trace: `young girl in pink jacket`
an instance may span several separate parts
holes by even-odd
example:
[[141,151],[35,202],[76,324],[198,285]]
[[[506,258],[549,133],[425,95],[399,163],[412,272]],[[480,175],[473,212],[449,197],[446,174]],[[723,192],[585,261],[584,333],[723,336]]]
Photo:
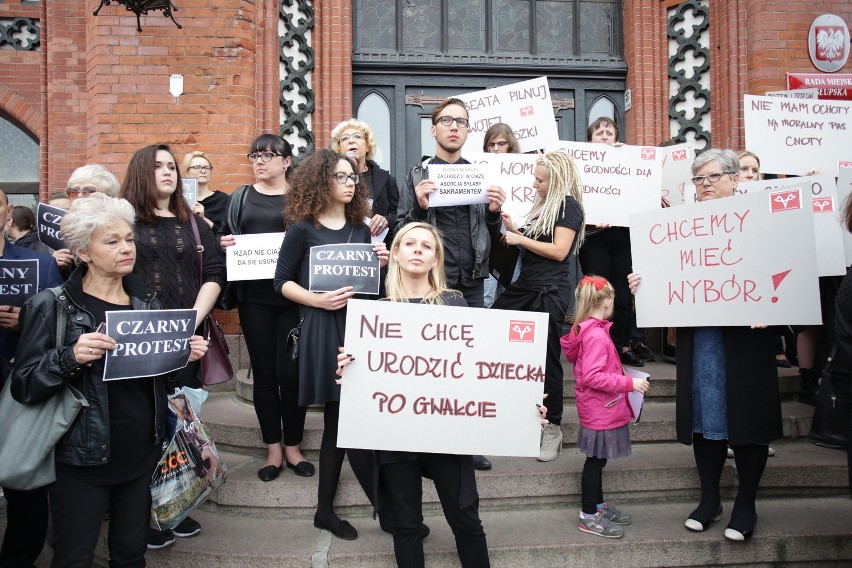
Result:
[[612,322],[606,320],[613,314],[614,290],[611,284],[603,277],[586,275],[576,288],[575,321],[570,333],[561,338],[561,346],[568,360],[574,364],[576,404],[580,422],[577,447],[587,456],[582,473],[582,506],[578,526],[579,530],[607,538],[619,538],[623,536],[622,525],[630,524],[632,518],[604,500],[602,488],[602,471],[608,459],[630,456],[631,448],[628,422],[634,417],[626,395],[632,391],[646,393],[650,385],[646,379],[632,378],[624,374],[618,353],[609,333]]

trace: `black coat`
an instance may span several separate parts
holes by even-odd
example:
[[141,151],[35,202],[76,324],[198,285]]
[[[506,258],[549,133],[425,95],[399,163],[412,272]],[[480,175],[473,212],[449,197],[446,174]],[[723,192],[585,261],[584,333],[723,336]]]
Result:
[[[775,361],[774,333],[773,329],[753,329],[746,327],[721,327],[725,354],[726,376],[728,440],[731,445],[767,444],[783,435],[777,369]],[[686,445],[692,444],[692,373],[694,338],[694,328],[677,328],[676,415],[677,440]]]
[[[367,166],[372,178],[371,198],[373,199],[372,209],[374,213],[384,216],[387,220],[390,229],[388,235],[388,239],[392,238],[395,230],[394,225],[396,221],[399,198],[399,192],[396,179],[387,171],[378,166],[374,161],[368,159]],[[388,248],[390,245],[390,241],[388,241]]]

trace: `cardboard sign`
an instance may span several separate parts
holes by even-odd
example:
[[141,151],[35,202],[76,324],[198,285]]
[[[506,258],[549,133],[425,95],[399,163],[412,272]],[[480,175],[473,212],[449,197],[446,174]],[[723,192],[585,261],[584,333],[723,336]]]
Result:
[[761,171],[770,173],[803,175],[815,169],[821,169],[823,173],[835,175],[838,170],[838,162],[849,159],[849,138],[852,131],[852,103],[839,101],[783,99],[745,95],[745,127],[746,147],[755,152],[761,157]]
[[558,141],[558,132],[553,110],[547,77],[538,78],[457,96],[464,102],[468,110],[470,123],[468,135],[465,146],[478,149],[483,147],[485,133],[491,125],[502,122],[511,126],[520,145],[521,153],[545,148]]
[[577,168],[583,189],[583,204],[586,224],[610,224],[616,226],[627,226],[630,213],[660,208],[662,181],[660,156],[662,149],[655,147],[646,147],[623,145],[618,147],[606,144],[560,141],[556,146],[548,147],[548,151],[564,149],[572,158]]
[[189,206],[191,209],[198,201],[198,180],[195,178],[182,178],[182,187],[183,195]]
[[282,231],[278,233],[263,233],[234,235],[235,244],[225,248],[227,281],[252,280],[273,279],[280,250],[285,235]]
[[16,260],[12,259],[0,259],[0,305],[9,306],[21,306],[31,296],[38,292],[39,286],[39,261],[35,259]]
[[488,202],[486,193],[487,189],[485,172],[480,167],[474,164],[430,164],[427,170],[428,178],[434,182],[437,189],[428,195],[430,207],[465,205]]
[[106,351],[104,381],[157,376],[183,368],[187,365],[190,352],[189,341],[194,332],[197,310],[127,310],[106,312],[106,333],[116,341],[117,345],[113,351]]
[[360,293],[377,295],[379,291],[380,273],[380,263],[377,255],[373,250],[374,244],[355,244],[348,243],[311,247],[309,262],[309,290],[315,292],[322,292],[333,291],[346,286],[353,286],[353,293]]
[[37,236],[42,243],[54,250],[57,250],[66,248],[60,229],[60,222],[68,211],[42,203],[38,203],[36,208],[37,230]]
[[846,266],[852,265],[852,233],[847,228],[845,214],[846,208],[852,195],[852,168],[841,168],[837,182],[838,204],[836,215],[836,219],[841,228],[841,232],[843,241],[844,261]]
[[839,203],[835,178],[829,174],[820,176],[740,182],[737,187],[737,192],[746,193],[757,191],[771,191],[801,189],[805,205],[809,200],[814,218],[814,229],[816,246],[817,274],[821,276],[846,275],[843,241],[843,231],[836,216]]
[[782,190],[753,193],[635,214],[630,218],[631,245],[634,271],[641,275],[642,281],[635,297],[638,327],[649,327],[817,324],[821,322],[813,221],[810,199],[800,190]]
[[400,303],[351,300],[348,306],[346,328],[346,349],[355,359],[346,369],[342,385],[338,447],[464,454],[535,456],[539,454],[540,426],[536,404],[541,404],[543,394],[548,320],[545,313],[507,311]]
[[485,181],[488,186],[494,185],[502,188],[507,196],[501,210],[510,214],[513,221],[520,227],[524,224],[537,195],[536,191],[533,187],[535,164],[539,156],[534,154],[502,154],[473,152],[469,153],[465,152],[462,156],[472,163],[479,165],[485,173]]
[[690,187],[694,193],[694,185],[691,181],[691,167],[695,157],[695,151],[687,143],[658,148],[661,156],[662,198],[668,201],[670,206],[680,205],[685,202],[685,195]]

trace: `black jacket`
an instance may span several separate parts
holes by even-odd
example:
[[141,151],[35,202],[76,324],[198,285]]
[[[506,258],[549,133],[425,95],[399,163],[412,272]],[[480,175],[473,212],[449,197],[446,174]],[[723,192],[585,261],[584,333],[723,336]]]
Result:
[[[90,406],[82,408],[71,427],[56,446],[56,460],[61,463],[76,466],[94,466],[108,463],[110,458],[109,411],[107,383],[97,376],[92,376],[87,367],[79,365],[73,355],[73,347],[80,335],[94,331],[97,325],[92,314],[86,310],[82,301],[82,278],[88,268],[80,266],[73,272],[57,297],[48,289],[30,298],[24,305],[20,314],[20,339],[11,376],[11,393],[14,399],[23,404],[35,404],[57,394],[68,382],[83,393]],[[167,400],[166,379],[176,379],[176,373],[154,379],[155,437],[150,443],[164,449],[167,423]],[[123,286],[130,296],[133,310],[161,309],[161,304],[154,297],[154,292],[146,289],[134,274],[123,277]],[[68,317],[64,345],[55,346],[58,309],[66,310]]]
[[375,162],[371,160],[367,160],[366,164],[372,178],[371,199],[373,200],[372,207],[372,211],[376,214],[384,216],[387,220],[390,228],[387,242],[389,248],[390,246],[390,241],[395,231],[395,226],[397,219],[397,211],[399,199],[399,192],[396,179],[387,171],[383,169]]

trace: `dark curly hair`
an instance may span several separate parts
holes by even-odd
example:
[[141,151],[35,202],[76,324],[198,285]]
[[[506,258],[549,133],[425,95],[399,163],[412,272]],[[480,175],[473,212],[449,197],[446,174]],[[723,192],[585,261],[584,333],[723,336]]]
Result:
[[[331,187],[335,184],[334,173],[340,160],[352,163],[345,155],[326,149],[319,149],[302,161],[294,174],[287,196],[285,212],[288,224],[304,221],[311,221],[316,227],[320,226],[318,219],[320,214],[332,206]],[[352,198],[345,208],[346,220],[354,226],[364,222],[364,218],[370,215],[368,203],[369,194],[362,175]]]

